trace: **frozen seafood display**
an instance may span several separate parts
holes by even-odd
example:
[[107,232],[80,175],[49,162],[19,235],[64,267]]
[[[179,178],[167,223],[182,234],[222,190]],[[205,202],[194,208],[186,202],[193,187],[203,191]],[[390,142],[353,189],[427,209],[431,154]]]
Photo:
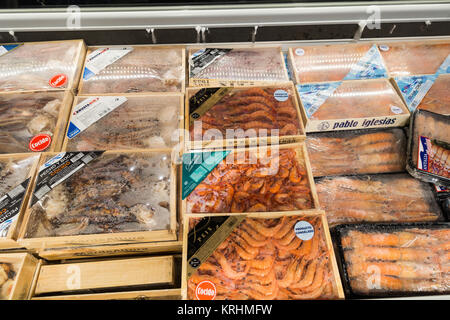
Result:
[[289,81],[283,56],[280,47],[273,47],[271,48],[236,48],[232,49],[220,48],[216,48],[194,49],[190,51],[189,64],[189,86],[208,86],[212,85],[221,86],[228,86],[237,85],[241,83],[248,85]]
[[347,80],[369,79],[380,78],[387,78],[388,76],[380,54],[376,45],[372,44],[359,43],[357,44],[342,44],[322,45],[306,46],[290,48],[289,52],[296,83],[302,83],[323,82]]
[[72,100],[71,94],[67,92],[37,92],[33,93],[4,94],[0,95],[0,153],[22,153],[34,151],[53,151],[59,148],[62,140],[61,140],[68,116],[69,106]]
[[[322,222],[323,216],[304,216],[291,215],[275,218],[226,217],[220,216],[199,218],[189,222],[191,227],[188,233],[187,298],[191,300],[269,300],[332,299],[343,298],[341,285],[335,266],[333,250],[327,239],[328,231]],[[208,230],[214,230],[212,236]]]
[[[192,157],[192,162],[183,162],[183,196],[186,200],[186,213],[223,213],[246,212],[270,212],[315,209],[317,205],[314,184],[308,173],[309,167],[306,160],[303,144],[296,147],[276,148],[270,148],[266,150],[248,149],[240,149],[230,154],[226,152],[218,152],[190,154],[183,154],[184,158]],[[198,156],[205,157],[200,165],[196,160]]]
[[393,42],[379,43],[378,46],[389,74],[392,77],[399,77],[415,75],[433,75],[437,73],[450,73],[450,61],[447,60],[450,54],[450,41],[409,41],[399,42]]
[[30,238],[58,237],[65,236],[133,232],[141,231],[174,230],[173,213],[175,209],[171,200],[174,195],[174,175],[172,171],[170,153],[158,152],[105,152],[67,152],[52,157],[48,156],[47,161],[38,174],[33,194],[26,217],[26,227],[23,232],[24,244]]
[[304,112],[306,123],[306,132],[345,130],[366,128],[399,127],[405,125],[409,118],[409,111],[405,104],[387,79],[375,79],[365,81],[348,81],[297,85],[297,89]]
[[450,243],[450,231],[448,223],[435,223],[437,224],[385,225],[366,225],[344,226],[338,230],[338,243],[343,259],[344,275],[348,283],[348,289],[351,294],[359,296],[388,296],[421,294],[450,293],[450,259],[448,251]]
[[182,111],[183,97],[177,94],[169,94],[167,95],[122,96],[77,97],[75,100],[63,150],[73,151],[108,150],[162,148],[169,148],[175,146],[179,141],[180,116]]
[[380,130],[363,130],[307,134],[306,144],[311,164],[312,172],[314,177],[341,175],[367,174],[397,172],[401,172],[405,170],[406,160],[406,136],[404,130],[399,128],[391,128]]
[[[289,83],[284,85],[265,87],[233,88],[228,87],[222,88],[209,88],[188,90],[188,105],[189,118],[186,116],[186,125],[190,133],[190,139],[195,141],[208,140],[207,137],[220,133],[223,139],[242,138],[252,132],[257,136],[275,136],[280,137],[304,135],[304,131],[294,89]],[[230,138],[230,130],[233,134]],[[240,136],[238,131],[242,131]]]
[[79,87],[79,94],[83,95],[98,94],[120,94],[158,92],[180,92],[184,91],[185,71],[185,51],[184,47],[166,47],[144,46],[123,47],[114,46],[110,47],[89,47],[87,52],[83,75]]
[[67,41],[34,42],[0,45],[0,92],[13,91],[48,90],[61,89],[74,89],[77,85],[80,74],[82,61],[85,54],[85,46],[83,40],[71,40]]
[[445,186],[450,186],[450,134],[450,115],[442,115],[425,110],[419,109],[415,111],[410,127],[410,132],[408,144],[408,149],[407,170],[415,177],[422,180]]
[[316,181],[316,185],[320,206],[326,213],[328,224],[332,227],[338,224],[369,222],[416,222],[435,221],[442,218],[441,212],[430,185],[415,179],[406,173],[393,174],[365,175],[323,178]]

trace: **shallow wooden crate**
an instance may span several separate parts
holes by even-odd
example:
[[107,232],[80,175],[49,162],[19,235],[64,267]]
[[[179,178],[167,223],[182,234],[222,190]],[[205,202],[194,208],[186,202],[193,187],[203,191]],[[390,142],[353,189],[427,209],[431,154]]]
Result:
[[[215,140],[203,140],[201,141],[191,140],[190,133],[190,112],[189,99],[196,92],[202,89],[201,87],[187,88],[185,98],[184,122],[185,134],[184,140],[185,144],[185,152],[195,149],[222,148],[235,147],[242,147],[258,145],[262,145],[283,144],[301,142],[306,139],[306,131],[303,122],[303,115],[301,110],[301,106],[299,102],[297,90],[291,81],[281,82],[271,85],[259,85],[258,88],[287,87],[291,92],[291,98],[297,113],[299,128],[300,133],[295,135],[287,135],[272,137],[271,135],[267,135],[267,137],[250,137]],[[246,86],[240,87],[236,86],[229,88],[238,89],[249,89],[252,87]],[[199,119],[201,122],[201,117]]]
[[[288,72],[286,66],[284,62],[284,56],[281,47],[275,46],[266,46],[264,47],[257,47],[258,49],[273,48],[278,48],[280,53],[280,62],[282,62],[283,71],[284,79],[279,81],[271,80],[249,80],[227,79],[208,79],[202,78],[190,77],[191,65],[192,64],[188,63],[188,73],[189,81],[188,83],[190,87],[222,87],[226,86],[241,87],[252,86],[275,85],[281,82],[289,81]],[[218,47],[214,47],[214,48],[227,49],[256,49],[256,47],[243,46],[235,45],[221,45]],[[188,51],[188,60],[195,51],[202,49],[213,48],[211,46],[205,47],[199,47],[191,47]]]
[[35,156],[36,156],[36,160],[29,170],[27,177],[30,178],[23,200],[16,219],[10,226],[6,237],[0,237],[0,251],[7,249],[22,249],[23,247],[16,241],[19,235],[20,229],[23,219],[25,210],[31,193],[33,181],[34,177],[35,177],[41,155],[42,154],[25,153],[21,154],[0,154],[0,161],[5,160],[20,160]]
[[[325,212],[321,210],[316,210],[308,212],[299,211],[277,212],[255,212],[248,214],[232,214],[243,216],[246,218],[281,218],[287,216],[298,216],[299,218],[314,217],[319,216],[321,220],[327,248],[330,260],[330,268],[333,275],[333,279],[332,281],[336,291],[337,299],[344,299],[345,297],[343,287],[341,282],[340,275],[331,237],[327,221]],[[188,276],[187,278],[188,249],[189,220],[194,219],[217,216],[217,214],[188,214],[184,216],[184,222],[182,264],[181,294],[183,300],[187,300],[187,286]],[[232,216],[223,214],[222,214],[222,216]]]
[[35,274],[37,270],[39,262],[36,258],[31,255],[27,253],[0,253],[0,263],[10,263],[18,266],[17,270],[15,270],[16,274],[14,279],[14,283],[10,294],[7,300],[25,300],[29,298],[30,292]]
[[34,297],[30,300],[181,300],[181,289],[159,289],[157,290],[148,290],[134,291],[116,292],[106,293],[88,294],[68,295],[52,296],[38,297]]
[[[168,241],[177,241],[177,170],[176,166],[172,162],[170,177],[170,222],[169,229],[164,230],[126,232],[108,233],[81,235],[32,238],[25,237],[31,217],[32,210],[30,206],[31,202],[31,196],[28,202],[24,217],[24,220],[20,232],[18,241],[21,246],[39,253],[51,249],[58,249],[63,250],[58,254],[72,254],[69,252],[84,252],[86,247],[95,247],[105,245],[115,245],[145,243],[146,248],[151,248],[153,243],[163,242]],[[128,150],[106,151],[103,155],[116,154],[137,154],[166,153],[170,155],[171,149],[148,149],[146,150]],[[48,160],[43,156],[40,161],[41,166]],[[55,153],[47,153],[48,158],[57,154]],[[36,182],[36,178],[31,189],[34,190]],[[69,248],[68,252],[63,252]],[[156,243],[155,247],[159,247]]]

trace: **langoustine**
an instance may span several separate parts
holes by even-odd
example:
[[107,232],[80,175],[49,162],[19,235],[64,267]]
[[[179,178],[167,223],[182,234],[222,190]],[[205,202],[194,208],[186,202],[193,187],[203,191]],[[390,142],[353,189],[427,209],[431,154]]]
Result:
[[0,260],[0,300],[5,300],[9,299],[10,296],[13,288],[16,275],[15,267],[13,264],[9,263],[1,262]]
[[339,224],[348,223],[371,222],[415,222],[434,221],[441,218],[441,212],[429,185],[418,180],[405,173],[398,174],[386,174],[325,178],[315,181],[321,207],[326,213],[328,222],[331,227]]
[[450,257],[449,253],[450,245],[450,231],[447,224],[416,226],[392,225],[388,227],[381,225],[375,225],[369,226],[359,225],[355,228],[345,226],[340,232],[340,243],[343,250],[346,272],[348,277],[351,290],[355,295],[392,295],[418,293],[443,293],[450,292]]
[[61,138],[55,134],[65,123],[65,119],[60,119],[64,113],[62,109],[68,107],[63,105],[64,93],[60,92],[37,93],[3,94],[0,97],[0,153],[17,153],[30,152],[29,145],[32,138],[39,134],[47,134],[51,137],[52,141],[47,152],[55,144],[55,140]]
[[406,137],[404,131],[398,127],[389,129],[368,131],[349,131],[311,134],[307,134],[306,144],[314,177],[355,174],[368,174],[379,173],[400,172],[404,171],[406,160]]
[[[222,140],[228,137],[228,130],[234,130],[234,135],[230,138],[239,138],[238,134],[238,130],[242,130],[243,138],[253,132],[259,137],[264,129],[267,136],[274,135],[284,136],[293,135],[302,135],[304,132],[298,109],[296,103],[295,93],[290,87],[284,86],[273,86],[269,87],[257,87],[245,89],[234,88],[216,103],[204,114],[195,120],[193,124],[189,126],[190,138],[193,140],[199,140],[206,139],[206,133],[212,133],[217,129],[222,135]],[[190,93],[190,98],[189,105],[194,105],[197,95],[202,93],[201,89]],[[277,98],[276,92],[284,94],[283,98]],[[201,123],[201,130],[195,130],[197,123]],[[195,110],[190,110],[191,114]]]
[[213,213],[246,212],[286,211],[311,209],[315,207],[305,162],[300,149],[286,148],[270,149],[258,151],[254,150],[249,151],[241,150],[232,153],[219,163],[199,185],[186,197],[187,213]]
[[[216,299],[232,300],[237,299],[265,300],[312,299],[335,299],[339,297],[336,279],[331,265],[333,257],[326,243],[323,226],[319,217],[285,216],[281,218],[245,218],[231,233],[224,241],[225,245],[219,245],[188,279],[188,299],[196,299],[196,289],[198,284],[205,280],[212,282],[216,288]],[[295,234],[294,227],[300,220],[309,223],[314,230],[314,236],[308,240],[302,240]]]
[[[162,92],[180,92],[183,88],[182,84],[184,81],[183,52],[183,48],[169,47],[135,46],[132,51],[113,63],[107,66],[92,77],[86,80],[82,79],[80,94],[86,95],[91,94],[117,93]],[[87,57],[100,47],[92,47],[88,49]]]
[[[76,136],[68,140],[66,150],[71,151],[108,150],[143,149],[148,148],[166,148],[173,147],[179,140],[179,120],[181,100],[180,96],[176,95],[169,95],[165,96],[127,96],[127,101],[93,124]],[[78,98],[76,103],[83,103],[85,98]]]
[[154,153],[150,152],[134,153],[121,153],[105,154],[89,163],[46,194],[30,208],[30,217],[26,227],[25,238],[111,233],[159,230],[167,230],[170,226],[171,213],[174,209],[170,203],[171,191],[170,182],[173,178],[171,172],[171,158],[169,153]]
[[450,115],[450,98],[448,93],[450,86],[450,75],[439,75],[436,79],[430,89],[423,98],[417,108],[419,109],[426,110],[436,113],[444,115]]

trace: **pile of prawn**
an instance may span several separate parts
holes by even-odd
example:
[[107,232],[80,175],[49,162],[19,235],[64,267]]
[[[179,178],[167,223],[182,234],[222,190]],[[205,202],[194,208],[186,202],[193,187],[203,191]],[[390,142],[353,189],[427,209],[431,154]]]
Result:
[[450,231],[448,227],[437,229],[413,227],[389,231],[380,228],[368,231],[350,230],[340,239],[344,252],[345,261],[352,291],[357,294],[413,292],[450,292]]
[[[300,219],[294,216],[286,216],[276,219],[245,219],[211,255],[188,280],[188,297],[194,300],[196,286],[202,281],[209,280],[215,284],[217,292],[216,299],[236,300],[241,299],[271,300],[276,299],[331,299],[337,297],[337,291],[330,265],[330,258],[323,232],[323,226],[319,217]],[[312,239],[305,241],[297,237],[294,231],[295,224],[302,219],[313,225],[315,231]]]
[[[252,151],[238,152],[231,154],[215,167],[213,171],[199,184],[187,198],[187,213],[213,213],[286,211],[310,209],[314,207],[305,166],[297,156],[297,150],[290,148],[280,149],[277,155],[272,149],[268,149],[266,156]],[[242,164],[237,160],[242,155],[246,156]]]

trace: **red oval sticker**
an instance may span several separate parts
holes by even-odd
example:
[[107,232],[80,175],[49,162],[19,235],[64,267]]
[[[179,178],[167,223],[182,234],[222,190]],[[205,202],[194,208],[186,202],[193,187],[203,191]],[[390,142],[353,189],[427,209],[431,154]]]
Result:
[[30,140],[29,145],[29,149],[33,151],[38,152],[42,151],[46,149],[50,146],[51,142],[51,136],[47,134],[40,134],[35,136]]
[[59,74],[54,76],[50,79],[49,84],[50,86],[56,88],[63,86],[67,81],[67,75],[63,74]]
[[216,289],[215,285],[211,281],[205,280],[200,282],[197,286],[195,290],[195,295],[198,301],[199,300],[214,300],[216,296]]

